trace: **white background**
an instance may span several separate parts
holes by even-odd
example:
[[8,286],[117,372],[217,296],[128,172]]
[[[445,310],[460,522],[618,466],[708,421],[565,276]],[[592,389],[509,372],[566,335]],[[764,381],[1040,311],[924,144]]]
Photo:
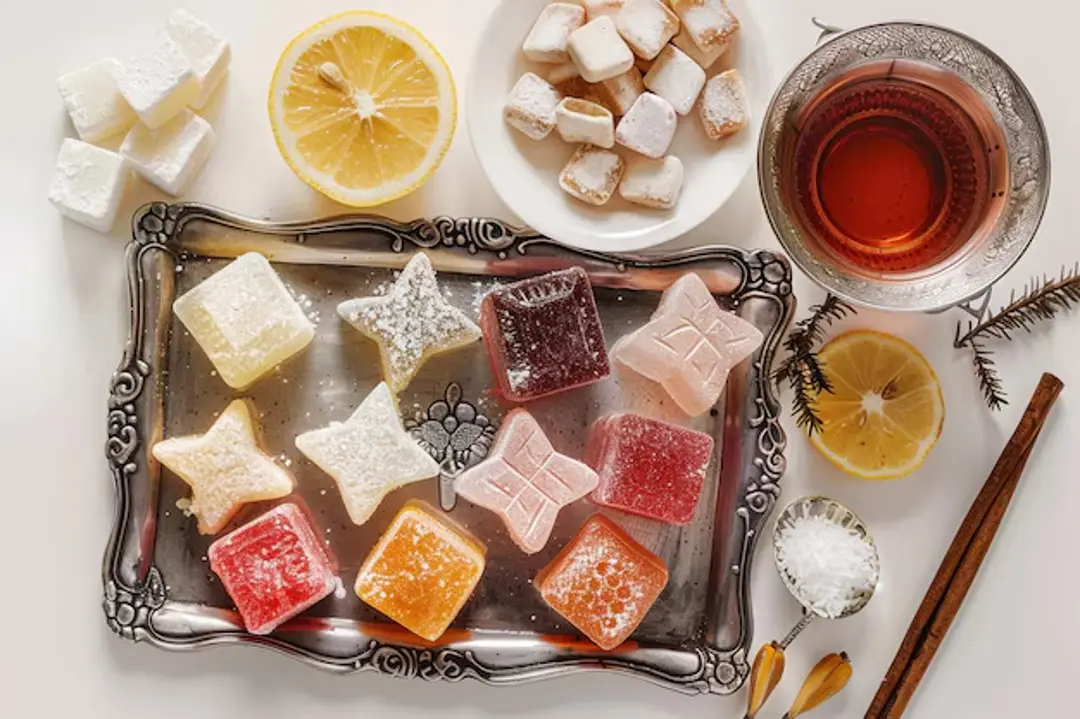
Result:
[[[120,641],[107,630],[101,612],[100,558],[112,512],[112,488],[103,457],[106,388],[126,333],[122,260],[126,220],[112,236],[100,236],[60,219],[45,198],[60,139],[73,133],[55,89],[55,77],[106,55],[126,55],[160,26],[172,4],[158,0],[7,0],[0,4],[0,69],[0,239],[5,257],[0,267],[0,477],[5,499],[0,527],[1,715],[6,717],[99,716],[425,717],[524,716],[741,717],[744,696],[687,698],[629,679],[595,674],[513,689],[398,681],[372,676],[331,677],[270,653],[243,648],[178,655]],[[949,541],[1043,370],[1056,372],[1068,386],[971,595],[910,710],[915,718],[1068,716],[1075,701],[1075,648],[1080,645],[1076,568],[1079,444],[1080,316],[1068,316],[996,354],[1014,403],[996,417],[983,408],[965,355],[950,349],[956,312],[936,317],[863,315],[855,322],[891,331],[914,342],[940,372],[949,414],[941,442],[920,472],[900,482],[868,485],[841,475],[817,457],[792,427],[784,500],[812,492],[835,496],[855,508],[874,530],[883,560],[883,587],[862,615],[839,623],[813,625],[791,650],[787,677],[761,717],[780,717],[812,662],[828,651],[847,649],[857,666],[846,693],[812,717],[861,717]],[[811,13],[845,26],[898,17],[924,19],[963,29],[998,51],[1022,76],[1043,110],[1054,152],[1054,185],[1046,221],[1032,250],[1006,281],[1008,287],[1080,259],[1077,204],[1080,97],[1076,91],[1076,12],[1070,3],[1030,0],[1018,5],[997,0],[804,0],[753,0],[772,41],[766,51],[776,79],[815,42]],[[207,113],[219,136],[218,150],[188,197],[259,217],[299,220],[339,210],[293,177],[274,149],[265,111],[266,89],[279,52],[299,29],[351,5],[337,0],[191,0],[186,7],[232,39],[236,59],[227,85]],[[462,126],[441,172],[420,192],[386,209],[399,219],[438,213],[507,215],[480,173]],[[423,29],[464,82],[479,28],[496,0],[401,0],[363,3],[392,12]],[[689,239],[751,246],[774,246],[751,177],[728,206]],[[758,641],[782,635],[798,617],[765,552],[759,555],[752,582]],[[127,200],[123,216],[159,194],[143,186]],[[804,308],[821,295],[800,278],[796,286]]]

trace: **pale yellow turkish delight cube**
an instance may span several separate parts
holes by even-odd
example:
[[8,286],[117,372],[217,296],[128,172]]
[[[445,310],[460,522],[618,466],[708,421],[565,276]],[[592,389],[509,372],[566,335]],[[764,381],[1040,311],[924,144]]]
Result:
[[560,175],[559,180],[560,187],[570,195],[586,203],[599,206],[607,203],[617,188],[625,168],[625,161],[617,154],[608,150],[583,144],[575,153]]

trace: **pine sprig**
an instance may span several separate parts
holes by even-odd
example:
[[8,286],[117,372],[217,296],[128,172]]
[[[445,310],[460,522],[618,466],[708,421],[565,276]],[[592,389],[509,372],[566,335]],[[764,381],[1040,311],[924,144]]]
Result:
[[825,339],[828,328],[834,323],[856,313],[855,308],[835,295],[829,294],[823,302],[810,308],[811,315],[797,323],[783,343],[787,355],[772,374],[778,387],[786,382],[794,394],[792,412],[798,427],[806,430],[809,435],[821,431],[823,425],[816,409],[816,397],[824,392],[832,393],[833,389],[824,370],[824,365],[817,353],[817,349]]
[[1002,381],[991,357],[993,352],[983,344],[989,339],[1010,341],[1021,330],[1030,333],[1039,325],[1080,304],[1080,262],[1071,269],[1064,268],[1057,278],[1047,277],[1032,279],[1018,295],[1013,291],[1007,304],[996,312],[991,312],[979,322],[968,322],[966,333],[958,322],[954,344],[957,349],[967,347],[971,349],[973,365],[984,398],[990,410],[998,410],[1008,404]]

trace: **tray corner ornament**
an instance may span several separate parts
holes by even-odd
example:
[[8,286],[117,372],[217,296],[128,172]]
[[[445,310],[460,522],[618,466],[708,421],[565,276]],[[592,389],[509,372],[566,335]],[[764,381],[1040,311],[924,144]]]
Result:
[[[794,312],[791,264],[778,252],[715,246],[656,255],[614,255],[570,249],[531,230],[488,218],[438,218],[403,223],[371,215],[343,216],[303,223],[273,223],[246,218],[203,205],[154,203],[141,207],[132,220],[133,237],[126,251],[130,327],[122,359],[112,379],[108,401],[106,455],[115,487],[115,514],[103,561],[103,609],[108,627],[122,638],[170,649],[188,649],[226,642],[252,643],[284,652],[321,668],[340,672],[373,671],[392,676],[455,681],[470,678],[494,685],[519,683],[598,668],[633,674],[686,694],[735,692],[749,675],[748,651],[753,628],[749,602],[749,565],[756,542],[779,496],[786,439],[780,424],[780,406],[769,378],[771,363]],[[484,257],[490,264],[533,253],[560,257],[622,273],[638,268],[662,269],[697,263],[720,263],[739,280],[729,299],[736,308],[753,301],[761,308],[766,339],[748,366],[747,391],[729,393],[728,408],[740,402],[741,441],[725,449],[723,465],[737,463],[731,473],[740,475],[735,507],[736,541],[721,561],[713,559],[712,578],[734,596],[739,625],[733,636],[705,622],[705,644],[691,647],[646,646],[624,653],[582,652],[548,646],[514,646],[507,661],[505,649],[470,639],[441,647],[399,645],[366,635],[358,623],[333,619],[336,645],[321,645],[315,631],[254,638],[215,616],[202,615],[200,605],[171,599],[169,586],[154,560],[159,473],[147,450],[161,434],[164,344],[176,263],[185,253],[179,238],[191,221],[282,238],[293,246],[336,241],[335,252],[354,240],[393,254],[429,249]],[[406,427],[443,468],[439,502],[447,509],[453,506],[452,477],[483,458],[493,442],[496,426],[453,382],[442,397],[405,418]],[[343,650],[340,636],[353,642]]]

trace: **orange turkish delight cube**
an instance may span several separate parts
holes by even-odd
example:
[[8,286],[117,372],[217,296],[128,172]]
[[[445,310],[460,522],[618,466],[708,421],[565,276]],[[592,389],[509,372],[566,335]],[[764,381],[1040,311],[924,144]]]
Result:
[[485,568],[485,547],[464,531],[436,514],[435,510],[420,502],[411,502],[401,509],[362,565],[355,584],[355,592],[361,600],[424,639],[435,641],[444,633],[471,595]]
[[597,514],[588,519],[574,538],[536,578],[535,584],[548,605],[604,650],[610,650],[620,645],[634,632],[667,584],[668,572],[663,561],[648,551],[605,516]]

